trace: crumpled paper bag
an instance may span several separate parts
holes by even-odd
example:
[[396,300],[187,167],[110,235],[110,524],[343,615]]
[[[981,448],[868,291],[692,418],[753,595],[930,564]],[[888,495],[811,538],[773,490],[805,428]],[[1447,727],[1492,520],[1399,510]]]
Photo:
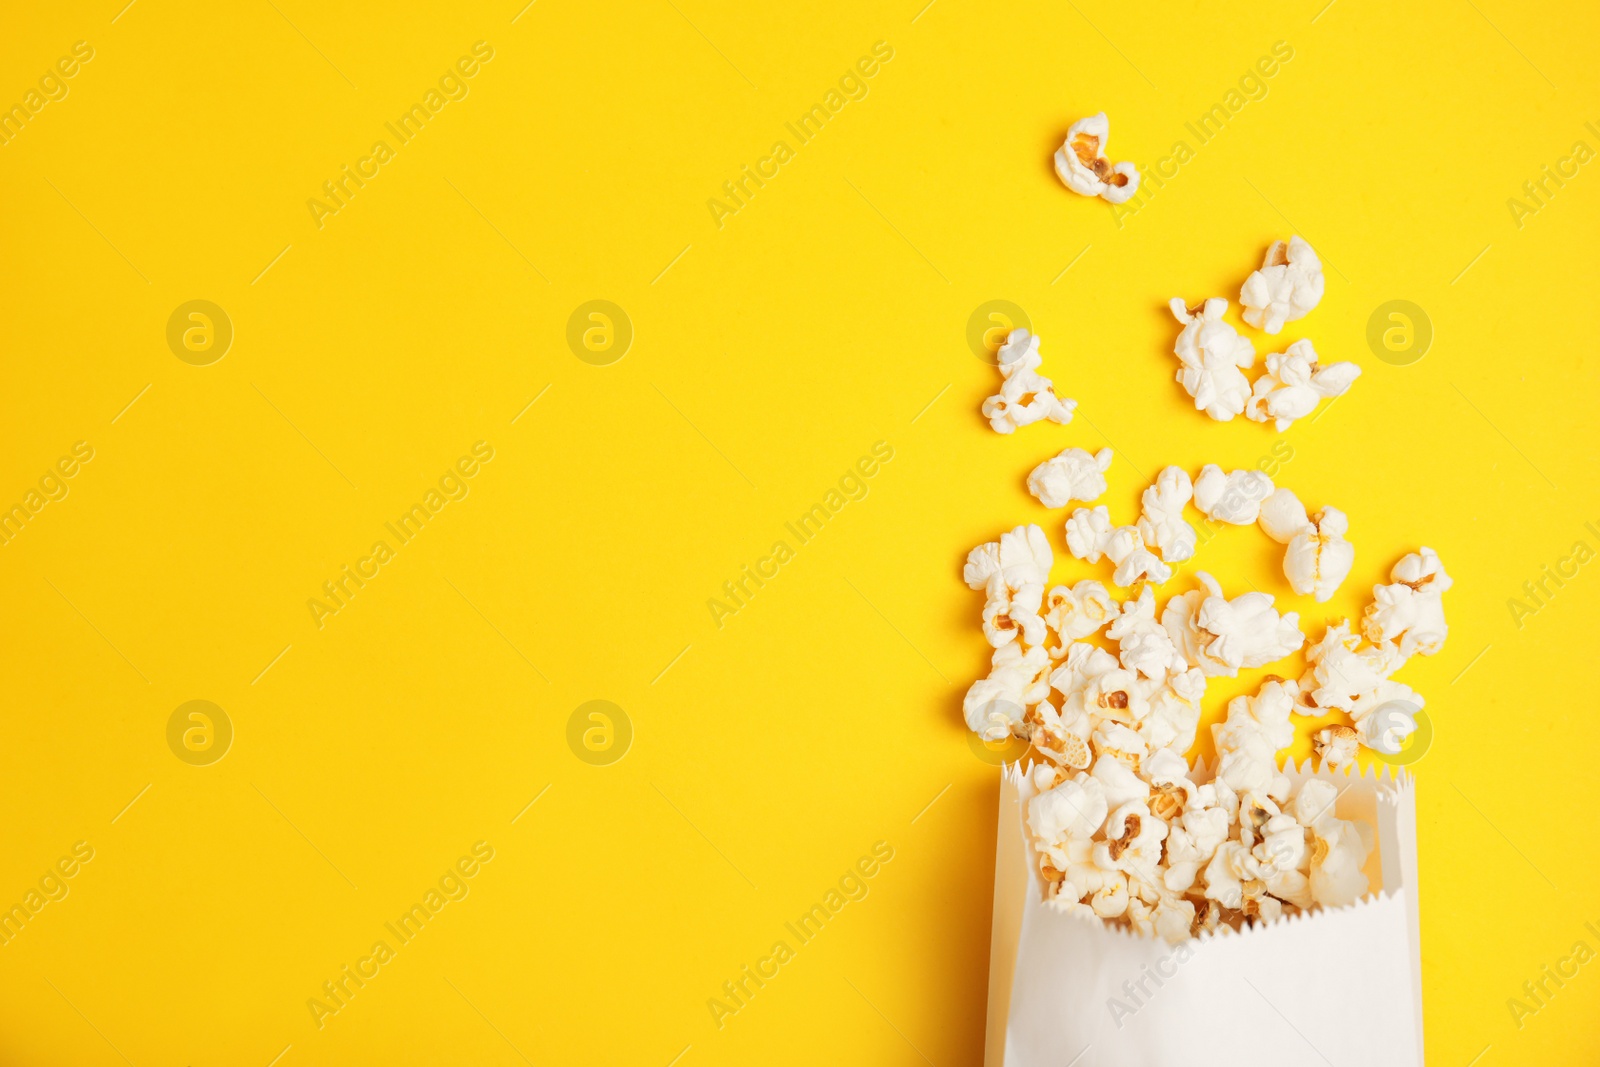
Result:
[[[1310,763],[1283,767],[1293,784],[1318,776],[1342,788],[1335,809],[1339,818],[1368,820],[1376,829],[1376,845],[1367,866],[1370,894],[1351,907],[1309,913],[1241,933],[1227,931],[1174,946],[1055,911],[1044,904],[1044,885],[1024,823],[1027,802],[1035,793],[1028,770],[1013,763],[1002,770],[985,1064],[989,1067],[1256,1067],[1420,1067],[1423,1063],[1420,945],[1417,908],[1414,779],[1408,774],[1314,772]],[[1202,765],[1195,780],[1211,778]]]

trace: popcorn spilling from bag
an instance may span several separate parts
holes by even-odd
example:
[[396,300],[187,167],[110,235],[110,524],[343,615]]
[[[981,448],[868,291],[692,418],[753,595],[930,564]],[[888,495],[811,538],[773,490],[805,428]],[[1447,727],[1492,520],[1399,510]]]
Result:
[[[1310,514],[1296,496],[1256,471],[1224,472],[1209,464],[1192,483],[1181,468],[1165,468],[1144,495],[1138,525],[1114,527],[1106,506],[1075,509],[1065,526],[1070,554],[1091,565],[1106,558],[1117,567],[1113,582],[1131,592],[1121,601],[1098,579],[1049,586],[1054,553],[1044,529],[1025,524],[970,552],[963,575],[969,587],[984,590],[983,630],[993,648],[990,674],[972,685],[962,705],[967,726],[989,741],[1023,738],[1040,754],[1025,820],[1052,907],[1174,942],[1224,928],[1240,929],[1308,910],[1352,905],[1370,889],[1363,869],[1375,844],[1372,826],[1336,816],[1337,786],[1316,778],[1292,788],[1278,761],[1295,736],[1294,717],[1343,712],[1350,722],[1323,727],[1312,741],[1325,767],[1343,768],[1362,746],[1392,752],[1416,724],[1409,716],[1379,709],[1422,706],[1422,697],[1391,677],[1411,656],[1436,654],[1448,634],[1442,598],[1452,583],[1437,555],[1426,547],[1401,559],[1374,592],[1357,631],[1347,620],[1330,622],[1319,640],[1305,648],[1306,669],[1297,680],[1269,673],[1255,693],[1234,697],[1212,732],[1217,757],[1212,780],[1200,782],[1186,755],[1195,742],[1208,679],[1283,661],[1306,645],[1296,612],[1279,613],[1273,595],[1253,590],[1230,597],[1211,574],[1196,572],[1198,587],[1157,602],[1155,587],[1172,576],[1168,563],[1193,556],[1194,532],[1182,515],[1189,500],[1208,516],[1243,525],[1257,522],[1273,540],[1286,545],[1284,573],[1294,591],[1327,600],[1350,572],[1354,556],[1345,515],[1331,506]],[[1100,497],[1111,453],[1070,449],[1033,472],[1047,507]]]

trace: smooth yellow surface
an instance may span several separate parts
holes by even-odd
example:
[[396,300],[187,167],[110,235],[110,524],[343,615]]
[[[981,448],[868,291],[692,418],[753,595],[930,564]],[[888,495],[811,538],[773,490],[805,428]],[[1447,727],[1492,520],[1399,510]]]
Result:
[[[1534,213],[1506,204],[1581,142],[1600,150],[1595,12],[1576,6],[1299,0],[1246,10],[919,2],[782,9],[720,3],[364,5],[113,1],[14,8],[0,37],[0,103],[18,102],[81,39],[94,55],[0,152],[0,502],[9,509],[81,440],[94,455],[0,552],[5,706],[0,904],[18,903],[81,840],[94,854],[0,951],[0,1062],[19,1064],[777,1063],[976,1064],[984,1021],[997,771],[973,757],[958,716],[961,692],[987,665],[977,596],[958,581],[965,550],[1024,520],[1061,526],[1023,490],[1028,468],[1068,444],[1117,447],[1107,502],[1123,522],[1160,466],[1249,465],[1287,440],[1280,483],[1350,514],[1357,570],[1332,605],[1291,597],[1259,530],[1225,529],[1194,564],[1284,596],[1308,621],[1357,610],[1399,554],[1430,544],[1454,574],[1449,645],[1401,675],[1425,695],[1438,732],[1418,771],[1427,1042],[1434,1064],[1591,1064],[1596,1057],[1600,964],[1587,964],[1519,1027],[1506,1003],[1600,926],[1593,833],[1599,736],[1589,683],[1600,575],[1589,565],[1520,621],[1506,603],[1582,540],[1600,550],[1595,404],[1600,163],[1588,162]],[[1329,264],[1323,305],[1284,332],[1365,369],[1349,396],[1286,432],[1201,418],[1172,381],[1170,297],[1235,296],[1267,243],[1298,231]],[[976,413],[998,376],[965,346],[969,313],[995,297],[1024,306],[1077,421],[996,437]],[[1112,115],[1111,157],[1154,165],[1182,139],[1194,155],[1131,215],[1065,191],[1049,158],[1072,119],[1104,108]],[[334,1015],[307,1007],[480,841],[494,857]],[[1420,363],[1390,366],[1366,347],[1367,317],[1391,298],[1424,307],[1436,339]],[[590,366],[568,350],[568,315],[595,298],[623,307],[635,334],[621,362]],[[190,366],[167,347],[168,316],[196,298],[224,308],[235,336],[220,362]],[[621,762],[592,767],[567,747],[568,717],[597,698],[622,707],[634,736]],[[235,735],[219,763],[188,766],[167,745],[168,718],[191,699],[222,707]],[[481,40],[494,57],[404,146],[385,130]],[[785,532],[879,441],[894,455],[808,545]],[[880,841],[894,854],[809,945],[785,931]],[[407,545],[385,531],[481,440],[494,455]],[[786,130],[881,40],[893,54],[809,144]],[[1294,54],[1207,144],[1186,130],[1281,40]],[[706,1003],[782,939],[795,957],[719,1028]],[[321,627],[307,602],[382,539],[395,557]],[[321,227],[306,203],[381,139],[395,155]],[[771,580],[719,627],[706,603],[784,539],[794,551]],[[783,140],[793,156],[733,215],[706,204]],[[1211,686],[1208,716],[1260,675]],[[1107,574],[1065,559],[1058,578]]]

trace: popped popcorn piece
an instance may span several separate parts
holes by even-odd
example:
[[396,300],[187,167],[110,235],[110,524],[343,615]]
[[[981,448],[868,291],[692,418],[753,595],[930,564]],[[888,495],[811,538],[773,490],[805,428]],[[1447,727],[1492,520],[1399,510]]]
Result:
[[1283,564],[1285,575],[1294,591],[1300,595],[1313,594],[1318,602],[1325,602],[1333,596],[1353,565],[1355,548],[1344,536],[1348,529],[1348,518],[1336,508],[1328,507],[1311,516],[1307,515],[1305,507],[1289,489],[1279,488],[1261,505],[1259,520],[1262,527],[1273,539],[1288,545]]
[[1228,600],[1213,577],[1204,572],[1196,572],[1206,591],[1198,590],[1170,598],[1161,620],[1185,661],[1208,676],[1235,676],[1240,669],[1259,667],[1291,654],[1304,644],[1304,636],[1298,628],[1298,613],[1278,614],[1271,595],[1253,591]]
[[1026,585],[1044,585],[1053,562],[1053,554],[1043,530],[1036,525],[1029,524],[1018,526],[1002,535],[998,541],[980,545],[969,553],[962,577],[971,589],[985,589],[997,574],[1008,590],[1014,591]]
[[1054,157],[1056,173],[1071,190],[1086,196],[1098,196],[1114,204],[1122,203],[1132,197],[1139,187],[1140,173],[1134,164],[1127,162],[1112,164],[1104,153],[1109,137],[1109,123],[1105,113],[1101,112],[1073,123],[1062,146],[1056,152]]
[[1253,365],[1255,358],[1254,346],[1222,318],[1229,306],[1225,298],[1213,297],[1191,308],[1178,298],[1172,298],[1169,306],[1175,318],[1184,326],[1175,343],[1174,353],[1182,364],[1175,378],[1194,400],[1196,409],[1219,421],[1228,421],[1244,412],[1251,395],[1251,385],[1242,370]]
[[1283,353],[1269,354],[1266,358],[1266,372],[1255,381],[1245,413],[1251,420],[1261,422],[1273,421],[1278,431],[1286,430],[1298,419],[1310,414],[1322,399],[1331,399],[1345,393],[1361,372],[1360,367],[1350,361],[1321,365],[1311,341],[1304,339],[1292,343]]
[[1138,598],[1123,603],[1115,620],[1111,624],[1106,635],[1119,644],[1119,659],[1124,668],[1136,671],[1145,678],[1163,682],[1174,673],[1181,674],[1188,669],[1188,664],[1174,644],[1170,635],[1157,619],[1153,589],[1146,585]]
[[1058,585],[1049,591],[1045,603],[1045,623],[1066,642],[1075,642],[1094,634],[1118,617],[1121,608],[1101,582],[1085,579],[1070,587]]
[[1327,767],[1339,771],[1355,761],[1359,740],[1357,732],[1349,726],[1333,725],[1320,730],[1313,736],[1313,749]]
[[1244,308],[1243,317],[1245,322],[1270,334],[1278,334],[1287,322],[1298,320],[1315,308],[1324,293],[1324,279],[1320,260],[1310,245],[1298,236],[1292,236],[1288,242],[1275,241],[1267,250],[1262,267],[1251,274],[1241,288],[1240,301]]
[[1170,563],[1181,562],[1192,557],[1195,553],[1197,537],[1196,530],[1183,518],[1183,507],[1193,498],[1193,486],[1187,472],[1175,466],[1169,466],[1160,472],[1155,483],[1144,491],[1141,498],[1141,516],[1137,524],[1145,544],[1156,546],[1163,561]]
[[1300,680],[1301,692],[1299,712],[1306,715],[1319,715],[1333,709],[1351,712],[1364,697],[1371,693],[1406,660],[1394,647],[1364,645],[1359,635],[1352,634],[1348,623],[1342,620],[1328,625],[1322,638],[1306,650],[1307,670]]
[[1087,839],[1100,829],[1109,811],[1108,803],[1100,782],[1085,773],[1080,773],[1051,789],[1038,793],[1029,801],[1027,822],[1036,839],[1050,846],[1074,838]]
[[1121,587],[1128,588],[1145,581],[1162,584],[1172,577],[1172,568],[1147,548],[1137,526],[1122,526],[1111,531],[1104,549],[1105,554],[1116,566],[1112,582]]
[[1217,776],[1238,793],[1287,797],[1287,779],[1278,769],[1276,753],[1293,742],[1294,730],[1290,720],[1298,687],[1296,682],[1269,678],[1255,696],[1239,696],[1229,702],[1226,722],[1213,726],[1213,738],[1219,758]]
[[1113,529],[1107,508],[1103,505],[1091,509],[1077,508],[1066,522],[1066,538],[1070,554],[1079,559],[1089,563],[1097,563],[1105,553]]
[[986,741],[1000,741],[1011,735],[1024,736],[1022,730],[1026,708],[1046,700],[1049,690],[1048,672],[1051,663],[1043,648],[1034,648],[1024,652],[1014,643],[997,649],[992,654],[990,676],[972,683],[963,701],[963,713],[967,726]]
[[1012,330],[998,352],[998,366],[1003,378],[999,393],[986,399],[981,410],[996,433],[1009,434],[1021,427],[1046,419],[1064,425],[1072,420],[1076,405],[1076,400],[1058,397],[1051,380],[1037,373],[1043,359],[1039,352],[1040,339],[1021,327]]
[[1201,470],[1193,485],[1193,499],[1196,507],[1210,519],[1237,525],[1248,525],[1257,521],[1262,503],[1274,490],[1272,480],[1260,470],[1236,470],[1226,476],[1216,464],[1207,464]]
[[1324,907],[1341,907],[1354,903],[1368,892],[1369,880],[1362,870],[1373,847],[1372,830],[1369,824],[1326,817],[1314,829],[1310,877],[1310,889],[1313,900]]
[[1448,633],[1441,595],[1454,584],[1435,552],[1424,546],[1419,553],[1409,554],[1396,563],[1391,572],[1391,584],[1374,586],[1374,602],[1367,607],[1363,625],[1364,636],[1375,644],[1394,644],[1404,657],[1414,654],[1433,655],[1439,651]]
[[1027,481],[1028,491],[1047,507],[1056,508],[1063,507],[1072,500],[1092,502],[1106,492],[1107,486],[1104,474],[1113,459],[1111,449],[1105,448],[1092,455],[1084,449],[1071,447],[1037,466],[1030,474]]

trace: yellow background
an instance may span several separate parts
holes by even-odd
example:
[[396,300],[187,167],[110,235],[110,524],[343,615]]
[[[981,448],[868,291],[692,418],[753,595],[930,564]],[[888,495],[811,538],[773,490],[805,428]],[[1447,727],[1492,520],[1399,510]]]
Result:
[[[1589,665],[1600,576],[1587,567],[1519,627],[1506,602],[1600,523],[1593,424],[1600,164],[1590,163],[1519,229],[1506,203],[1600,121],[1593,11],[1498,1],[1148,7],[903,2],[789,9],[698,1],[370,6],[109,0],[13,9],[0,40],[0,103],[17,102],[78,39],[96,55],[0,154],[0,499],[9,508],[78,440],[96,455],[0,554],[5,704],[0,902],[9,908],[79,839],[96,855],[0,954],[0,1062],[22,1064],[682,1063],[978,1063],[984,1019],[997,772],[968,749],[959,697],[987,665],[977,596],[958,581],[964,552],[1018,522],[1041,521],[1064,558],[1060,522],[1024,492],[1026,470],[1067,444],[1118,447],[1107,503],[1123,522],[1160,466],[1252,465],[1281,435],[1295,450],[1278,481],[1350,514],[1357,569],[1332,605],[1292,597],[1259,530],[1227,529],[1192,564],[1281,595],[1308,620],[1358,609],[1396,557],[1426,543],[1455,575],[1448,646],[1400,675],[1425,695],[1438,732],[1419,772],[1426,1022],[1430,1063],[1593,1063],[1600,983],[1592,963],[1518,1029],[1506,1002],[1600,923],[1591,819],[1600,799]],[[1232,298],[1269,241],[1298,231],[1329,265],[1322,306],[1284,332],[1365,369],[1349,396],[1287,432],[1200,417],[1172,381],[1170,296]],[[964,342],[972,309],[998,297],[1025,307],[1077,421],[995,436],[976,411],[999,378]],[[1063,190],[1049,158],[1071,120],[1103,108],[1112,116],[1111,158],[1153,163],[1182,138],[1196,156],[1131,218]],[[319,1030],[306,1004],[480,839],[496,850],[470,887]],[[479,439],[496,458],[343,609],[318,629],[306,604]],[[705,1006],[879,840],[895,850],[869,887],[720,1030]],[[306,205],[480,39],[495,57],[344,209],[317,228]],[[895,458],[720,630],[706,605],[880,439]],[[166,746],[168,716],[194,698],[225,708],[237,735],[220,763],[189,767]],[[1425,359],[1394,367],[1367,349],[1367,317],[1391,298],[1419,303],[1436,330]],[[636,334],[620,363],[591,367],[566,346],[567,317],[591,298],[624,307]],[[236,336],[221,362],[191,367],[167,348],[167,317],[192,298],[224,307]],[[624,708],[635,738],[620,763],[586,766],[566,746],[567,717],[593,698]],[[801,147],[785,129],[880,40],[895,53],[818,137]],[[1185,130],[1280,40],[1295,54],[1208,145]],[[720,229],[705,202],[782,138],[796,157]],[[1212,685],[1207,714],[1256,679]],[[1065,559],[1057,578],[1105,574]]]

